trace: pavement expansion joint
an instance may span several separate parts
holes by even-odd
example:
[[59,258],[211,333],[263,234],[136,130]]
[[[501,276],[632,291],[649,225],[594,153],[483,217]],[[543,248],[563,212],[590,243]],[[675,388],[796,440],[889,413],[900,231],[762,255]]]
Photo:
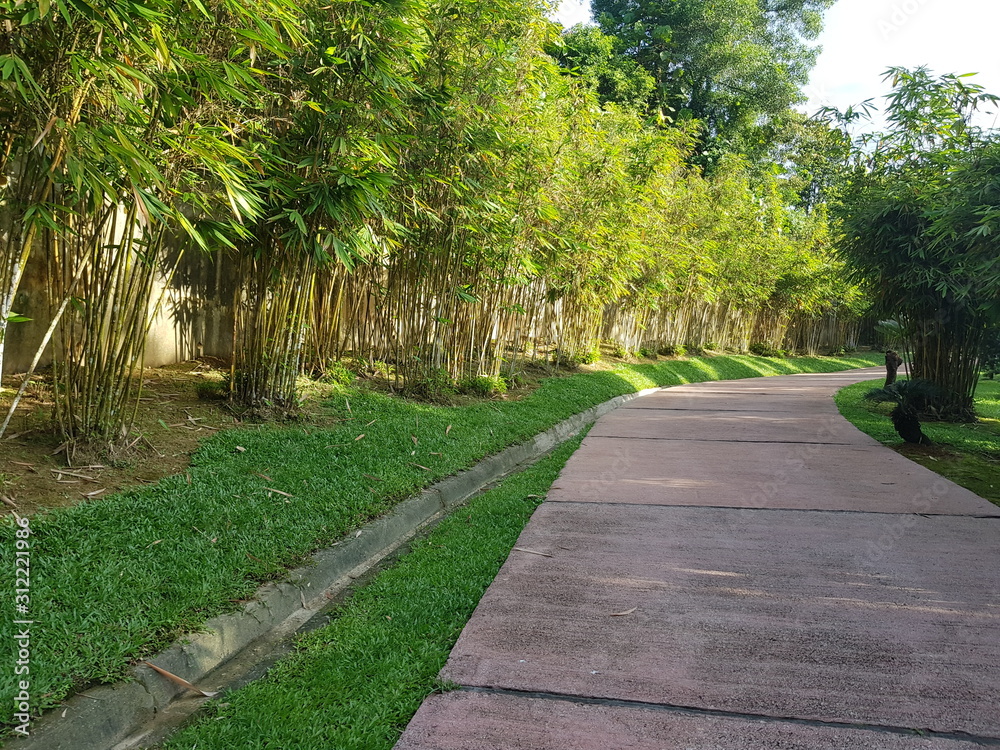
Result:
[[[833,508],[762,507],[742,505],[715,505],[618,501],[596,499],[594,500],[554,500],[553,503],[562,506],[570,505],[634,506],[649,508],[661,508],[699,510],[734,510],[758,512],[835,514],[863,514],[883,516],[918,516],[929,519],[940,518],[948,519],[957,518],[971,518],[981,520],[1000,520],[1000,507],[996,514],[980,515],[972,515],[949,513],[925,513]],[[553,489],[562,489],[557,485],[553,485]]]
[[847,442],[819,441],[763,440],[730,439],[718,438],[698,438],[684,437],[680,438],[651,436],[627,436],[605,435],[592,435],[591,439],[651,440],[678,442],[710,442],[756,444],[807,445],[831,445],[854,446],[858,444]]
[[692,411],[716,413],[752,413],[775,414],[792,414],[801,415],[802,409],[731,409],[715,408],[708,406],[675,407],[637,405],[630,405],[627,410],[632,411]]
[[616,708],[638,709],[712,718],[737,719],[773,724],[792,724],[804,726],[843,729],[921,738],[961,741],[987,747],[1000,747],[1000,737],[977,735],[959,731],[946,732],[898,726],[810,719],[791,716],[778,716],[703,708],[667,703],[660,703],[569,694],[461,685],[455,689],[460,692],[516,697],[520,698]]

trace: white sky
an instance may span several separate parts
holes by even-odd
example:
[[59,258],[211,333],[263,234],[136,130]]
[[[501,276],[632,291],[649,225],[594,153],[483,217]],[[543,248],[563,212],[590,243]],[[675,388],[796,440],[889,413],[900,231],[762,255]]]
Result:
[[[877,107],[882,105],[881,97],[889,91],[889,84],[882,84],[882,73],[890,66],[916,67],[925,64],[935,73],[980,73],[971,81],[983,86],[991,93],[1000,94],[1000,0],[839,0],[825,15],[824,32],[817,41],[823,49],[805,92],[810,102],[801,109],[811,114],[824,105],[832,105],[841,109],[873,97]],[[553,18],[568,27],[580,22],[589,23],[589,0],[563,0]],[[1000,119],[991,114],[979,123],[985,126],[1000,125]]]

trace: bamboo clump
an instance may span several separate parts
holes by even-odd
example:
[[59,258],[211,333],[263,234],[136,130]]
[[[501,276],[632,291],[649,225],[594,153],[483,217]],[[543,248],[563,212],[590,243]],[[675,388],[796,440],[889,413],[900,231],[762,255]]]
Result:
[[[825,216],[785,206],[772,179],[760,178],[735,158],[709,176],[691,165],[692,131],[648,126],[641,112],[600,105],[591,87],[562,73],[547,53],[556,33],[535,5],[479,3],[311,4],[290,0],[257,0],[192,6],[180,14],[172,1],[150,0],[147,17],[129,20],[128,3],[109,0],[105,13],[66,23],[62,14],[26,17],[19,4],[0,2],[3,19],[20,22],[35,46],[11,47],[30,73],[19,98],[0,99],[7,121],[1,167],[6,203],[0,214],[0,345],[29,254],[36,253],[47,267],[56,417],[66,439],[123,444],[134,419],[149,323],[164,306],[184,304],[173,277],[188,253],[209,253],[233,267],[231,405],[242,413],[285,415],[296,409],[298,376],[324,376],[340,361],[387,373],[398,389],[515,377],[529,361],[576,363],[590,360],[601,347],[628,354],[690,348],[816,350],[844,345],[861,308],[857,291],[839,277]],[[53,2],[68,13],[87,14],[87,8]]]

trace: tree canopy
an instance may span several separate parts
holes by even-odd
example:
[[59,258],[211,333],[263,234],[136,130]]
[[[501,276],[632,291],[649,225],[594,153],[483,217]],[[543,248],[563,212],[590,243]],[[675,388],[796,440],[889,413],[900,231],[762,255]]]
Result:
[[645,68],[657,83],[652,103],[676,121],[694,118],[701,122],[705,131],[701,148],[703,163],[713,165],[722,153],[739,153],[752,158],[768,147],[762,136],[762,128],[803,98],[801,92],[818,51],[808,43],[822,31],[822,14],[835,0],[730,0],[724,3],[707,0],[593,0],[593,14],[603,31],[619,39],[622,52]]
[[634,60],[621,54],[619,38],[604,33],[596,26],[577,25],[561,36],[558,44],[551,45],[549,51],[562,67],[581,76],[593,86],[601,105],[618,104],[641,111],[648,110],[656,88],[656,82],[647,70]]

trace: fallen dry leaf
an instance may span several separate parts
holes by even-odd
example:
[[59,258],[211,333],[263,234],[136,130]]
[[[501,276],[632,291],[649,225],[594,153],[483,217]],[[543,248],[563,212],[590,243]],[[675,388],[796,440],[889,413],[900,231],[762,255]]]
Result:
[[412,441],[415,445],[418,444],[418,439],[415,435],[411,435],[411,439]]
[[217,692],[208,691],[204,691],[196,687],[189,682],[178,676],[147,661],[139,662],[150,668],[175,683],[183,687],[199,694],[205,697],[212,697],[218,694]]
[[452,428],[452,425],[449,424],[446,429],[445,435],[446,434],[447,436],[450,432]]
[[365,473],[364,472],[363,476],[370,479],[377,481],[384,481],[382,478],[372,475]]
[[636,611],[637,607],[632,608],[621,612],[611,613],[610,616],[615,617],[619,617],[628,615]]
[[81,479],[87,480],[95,483],[98,481],[95,478],[78,472],[66,470],[50,469],[50,471],[61,476],[64,475],[75,477]]
[[364,438],[366,434],[362,433],[355,438],[355,441],[358,441]]
[[411,464],[423,470],[427,471],[431,471],[431,469],[425,466],[415,463],[411,462]]
[[81,495],[88,498],[92,498],[97,496],[107,491],[106,487],[91,492],[85,493],[81,493]]
[[242,446],[236,446],[236,448],[235,448],[237,452],[245,452],[246,450],[246,448]]
[[292,498],[294,495],[274,488],[266,487],[264,489],[270,492],[273,492],[286,497]]

